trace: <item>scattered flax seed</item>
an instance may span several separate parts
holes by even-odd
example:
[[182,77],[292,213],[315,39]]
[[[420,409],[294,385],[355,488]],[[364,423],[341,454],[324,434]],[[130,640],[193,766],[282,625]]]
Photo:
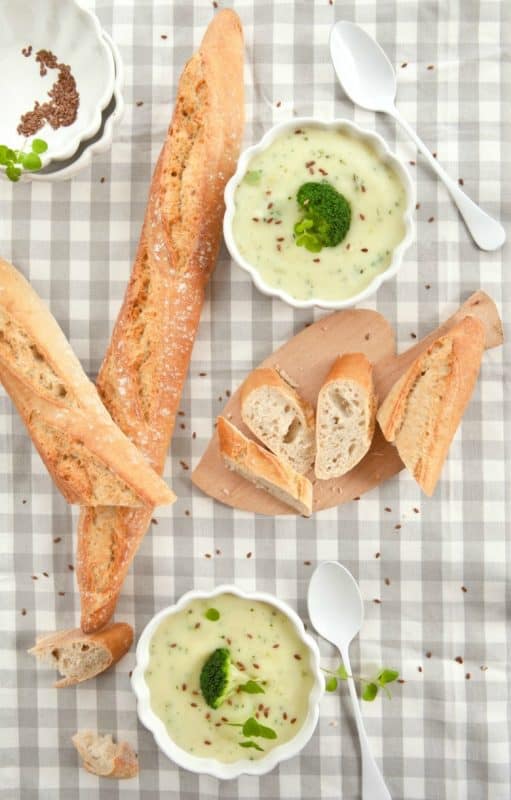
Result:
[[173,643],[170,646],[171,648],[175,648],[177,645],[177,643]]
[[256,663],[254,663],[251,665],[255,668],[253,669],[260,669],[260,665]]
[[55,543],[59,543],[61,541],[61,537],[57,537],[53,539],[54,544]]
[[264,710],[264,717],[267,718],[269,717],[269,710],[271,709],[267,708],[265,709]]
[[199,629],[201,627],[201,623],[199,622],[197,622],[194,627],[195,629]]
[[250,559],[252,556],[252,552],[248,551],[250,552],[247,552],[246,557],[248,559]]
[[182,691],[186,691],[187,689],[187,684],[185,683],[183,683],[181,689],[182,687]]
[[105,178],[103,175],[100,179],[100,183],[103,184],[104,184],[106,179]]
[[283,712],[283,716],[282,714],[284,720],[287,720],[288,718],[288,716],[286,712]]
[[414,513],[418,514],[420,513],[419,508],[415,507],[413,509]]
[[269,209],[270,210],[273,206],[274,205],[273,202],[271,202],[267,205],[267,209]]
[[205,372],[199,372],[199,377],[203,377],[207,376],[207,373]]
[[462,664],[464,663],[463,660],[464,659],[460,656],[459,656],[454,659],[456,663]]
[[464,185],[464,181],[463,178],[459,178],[458,181],[459,185],[462,186]]
[[157,519],[152,517],[151,522],[153,525],[157,525],[159,524]]
[[401,68],[406,68],[408,66],[408,62],[404,62],[401,64]]
[[435,159],[437,158],[437,154],[438,153],[434,152],[432,154]]
[[26,498],[25,500],[24,498],[22,501],[22,504],[26,504],[27,502]]
[[197,437],[197,436],[196,432],[193,432],[192,435],[192,439],[194,439],[194,441]]
[[434,65],[432,64],[428,65],[427,68],[428,70],[432,70],[434,69]]
[[185,471],[189,470],[189,466],[185,461],[181,460],[180,459],[180,464]]
[[466,681],[471,679],[471,673],[467,672],[465,676]]
[[415,166],[416,164],[417,163],[413,160],[409,160],[409,164],[412,166]]
[[236,665],[241,671],[245,671],[245,666],[243,663],[243,662],[238,661],[237,660]]
[[366,333],[364,338],[365,338],[366,341],[369,341],[370,337],[370,334],[368,333]]
[[421,205],[420,202],[417,202],[415,208],[417,209],[415,210],[419,210]]
[[412,339],[416,339],[417,337],[418,336],[414,333],[412,332],[411,331],[410,336]]
[[432,655],[431,651],[427,651],[425,655],[427,656],[425,657],[429,659],[433,656]]
[[161,39],[163,40],[165,40],[169,37],[165,34],[161,34]]
[[280,100],[279,99],[276,103],[276,107],[278,108],[281,107],[282,104]]
[[366,219],[364,214],[363,213],[359,213],[359,215],[360,219],[364,221]]
[[368,248],[361,248],[361,252],[367,253],[368,252]]
[[136,104],[137,107],[139,107],[143,106],[143,101],[137,101]]
[[21,611],[21,615],[24,616],[28,613],[27,612],[26,608],[22,608]]
[[392,511],[391,507],[386,507],[383,509],[387,512],[391,512]]
[[297,718],[295,717],[290,720],[290,724],[295,724],[297,720]]
[[365,193],[366,191],[366,187],[362,183],[361,188],[362,193]]
[[351,246],[351,244],[349,243],[347,243],[346,248],[346,250],[350,250]]
[[381,553],[380,552],[376,552],[378,553],[375,553],[375,558],[378,559],[381,557]]
[[304,565],[309,566],[311,565],[311,561],[309,560],[305,560],[303,563]]
[[303,133],[302,129],[297,129],[293,132],[296,134],[301,134]]
[[211,719],[211,715],[209,712],[205,714],[205,716],[206,720],[210,720]]
[[404,684],[405,682],[405,680],[403,679],[398,679],[397,683],[398,682],[400,684]]
[[46,572],[41,573],[47,578],[49,578],[49,574]]
[[227,644],[230,645],[232,644],[232,640],[231,639],[227,637],[226,640]]
[[211,559],[212,557],[213,556],[209,553],[205,553],[204,556],[207,559]]
[[199,692],[194,690],[193,692],[192,690],[192,695],[197,696],[199,696]]
[[275,223],[275,225],[280,225],[282,224],[282,220],[276,220]]
[[422,666],[418,666],[418,672],[421,673],[423,672],[423,670]]
[[381,599],[375,598],[374,597],[373,602],[376,604],[381,604]]
[[216,555],[219,555],[217,556],[221,555],[221,551],[220,549],[216,549],[215,551]]
[[279,253],[282,249],[282,247],[280,243],[279,242],[276,246],[277,251],[279,251]]
[[33,48],[32,45],[28,45],[27,47],[22,48],[21,52],[23,56],[27,57],[31,57],[30,56],[32,53]]
[[186,415],[184,410],[179,410],[177,413],[177,415],[182,417]]
[[185,516],[191,516],[191,513],[187,508],[184,513],[185,513]]
[[294,654],[294,659],[299,660],[301,660],[301,656],[298,654]]
[[318,168],[318,170],[323,176],[327,176],[328,174],[328,172],[322,168]]
[[218,2],[215,0],[213,0],[213,4],[212,2],[214,8],[217,9],[218,7]]
[[69,571],[73,572],[74,570],[74,566],[72,564],[68,564],[68,567]]
[[226,389],[225,392],[226,397],[228,397],[228,399],[231,395],[231,391],[228,389]]
[[313,166],[314,166],[316,162],[313,159],[312,161],[306,162],[305,165],[307,169],[308,169]]
[[59,591],[58,594],[60,596],[65,596],[65,592],[61,591]]
[[[36,100],[32,109],[21,116],[17,131],[21,135],[27,137],[33,135],[43,127],[46,122],[54,129],[70,125],[76,121],[80,98],[70,66],[58,62],[57,58],[51,51],[42,49],[37,51],[35,59],[39,66],[40,77],[45,76],[49,69],[57,71],[58,76],[48,93],[49,100],[41,104]],[[27,47],[27,55],[30,55],[31,51]]]
[[389,578],[385,578],[384,583],[385,581],[385,585],[389,586],[391,583],[390,579]]
[[252,639],[253,639],[253,635],[249,633],[246,634],[247,638]]
[[190,705],[191,707],[196,708],[198,707],[198,704],[194,702],[191,702]]
[[425,284],[425,289],[428,290],[432,287],[431,286],[430,284]]
[[434,220],[435,219],[434,216],[430,216],[432,217],[428,218],[428,223],[432,223]]
[[488,670],[488,666],[485,665],[481,665],[480,668],[480,670],[484,672]]
[[394,527],[395,530],[398,530],[402,528],[402,525],[398,523]]
[[186,425],[184,423],[180,423],[180,429],[184,430],[186,429]]
[[317,258],[313,259],[313,262],[316,263],[320,263],[320,258]]
[[273,645],[273,649],[276,649],[280,647],[280,645],[281,644],[277,643]]
[[360,501],[360,496],[357,496],[353,498],[353,501]]
[[465,593],[469,592],[468,591],[467,587],[463,585],[462,587],[461,585],[461,591]]

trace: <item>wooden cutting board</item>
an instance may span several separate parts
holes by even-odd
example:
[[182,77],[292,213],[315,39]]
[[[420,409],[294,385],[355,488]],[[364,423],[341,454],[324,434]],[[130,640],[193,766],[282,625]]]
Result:
[[[468,315],[476,316],[484,323],[486,334],[486,348],[496,347],[503,342],[502,324],[495,304],[483,291],[474,294],[441,326],[401,355],[396,355],[394,332],[382,315],[370,310],[351,310],[336,312],[304,329],[261,363],[260,367],[274,367],[296,386],[299,393],[315,406],[319,390],[335,358],[346,352],[363,352],[373,362],[375,385],[380,401],[418,355],[462,318]],[[219,452],[217,435],[215,432],[192,476],[193,483],[211,497],[225,504],[238,509],[266,515],[297,514],[293,510],[225,467]],[[357,466],[341,478],[324,481],[317,480],[312,470],[309,475],[314,487],[314,512],[353,500],[399,472],[404,467],[395,448],[386,441],[377,427],[370,451]],[[241,420],[239,388],[229,400],[221,413],[248,436],[254,438]]]

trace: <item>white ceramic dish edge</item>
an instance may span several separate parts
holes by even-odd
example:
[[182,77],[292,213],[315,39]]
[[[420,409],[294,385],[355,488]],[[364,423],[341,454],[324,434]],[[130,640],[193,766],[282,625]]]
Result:
[[22,173],[22,179],[34,181],[49,181],[53,182],[67,180],[90,165],[94,156],[108,150],[112,144],[114,130],[122,118],[125,106],[122,91],[124,84],[124,66],[117,46],[108,33],[103,31],[102,36],[112,51],[115,65],[115,81],[113,95],[116,103],[115,108],[106,121],[103,134],[99,140],[88,146],[76,161],[64,168],[50,173]]
[[[233,585],[221,585],[210,591],[191,590],[183,595],[175,604],[165,608],[153,617],[140,636],[136,650],[136,664],[131,681],[133,690],[137,698],[137,710],[139,718],[143,725],[151,731],[157,744],[164,754],[180,766],[194,773],[208,774],[219,779],[234,779],[243,774],[262,775],[273,769],[277,764],[298,754],[310,739],[316,727],[319,716],[319,704],[324,691],[324,679],[320,667],[320,656],[317,644],[305,630],[303,623],[294,610],[274,596],[261,592],[246,592]],[[245,759],[230,763],[224,763],[212,758],[207,759],[191,755],[174,743],[170,737],[161,719],[151,710],[149,689],[143,677],[149,661],[149,643],[161,621],[170,614],[178,612],[191,601],[197,599],[211,599],[226,592],[248,600],[264,602],[274,606],[292,622],[298,635],[308,648],[310,655],[310,668],[314,678],[314,683],[309,698],[309,706],[306,720],[293,739],[269,751],[268,755],[256,761]]]
[[[404,252],[412,244],[414,236],[413,214],[415,210],[415,189],[407,170],[399,158],[392,152],[383,138],[376,132],[362,128],[351,120],[340,118],[329,121],[313,117],[297,117],[282,123],[279,123],[266,132],[260,141],[243,151],[239,159],[236,171],[227,184],[224,195],[226,209],[223,226],[224,238],[229,252],[238,265],[250,274],[254,283],[261,292],[269,296],[278,297],[294,308],[311,308],[316,306],[331,310],[339,310],[352,307],[365,300],[376,292],[382,284],[396,275],[402,263]],[[390,164],[402,181],[407,195],[407,206],[403,217],[405,225],[405,235],[393,252],[393,258],[387,269],[375,277],[365,289],[352,297],[341,300],[329,300],[322,298],[314,298],[307,300],[295,299],[286,292],[271,286],[264,280],[258,270],[240,254],[233,235],[232,226],[235,210],[235,191],[244,176],[251,158],[265,149],[279,136],[287,131],[307,126],[333,129],[341,127],[348,129],[351,134],[370,142],[379,157]]]

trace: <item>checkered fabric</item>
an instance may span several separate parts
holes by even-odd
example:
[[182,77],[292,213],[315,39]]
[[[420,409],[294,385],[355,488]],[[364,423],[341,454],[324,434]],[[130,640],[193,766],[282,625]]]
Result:
[[[322,312],[299,311],[261,295],[223,250],[208,294],[166,472],[180,500],[170,509],[163,509],[145,539],[124,587],[117,615],[140,631],[153,614],[191,588],[209,589],[222,582],[276,593],[306,618],[306,589],[313,567],[323,559],[340,559],[360,581],[367,615],[361,636],[352,646],[353,671],[368,674],[380,664],[399,669],[405,682],[396,686],[393,698],[362,704],[368,735],[395,800],[508,800],[511,795],[506,599],[508,570],[510,427],[510,349],[502,348],[486,352],[478,386],[453,445],[434,499],[427,499],[405,472],[356,502],[317,514],[312,524],[295,518],[269,519],[232,511],[200,494],[180,464],[198,462],[226,396],[259,361]],[[473,245],[446,191],[391,119],[354,108],[337,85],[327,49],[330,25],[340,18],[355,20],[376,36],[397,69],[399,107],[453,177],[463,179],[467,192],[494,216],[509,221],[511,196],[509,51],[511,6],[508,0],[360,0],[356,2],[235,0],[246,34],[247,144],[254,143],[269,126],[297,114],[349,117],[381,134],[409,165],[418,192],[417,235],[397,279],[385,284],[369,306],[385,314],[396,329],[400,350],[432,329],[478,287],[496,299],[505,320],[511,312],[511,275],[506,250],[484,254]],[[52,688],[53,672],[38,668],[26,651],[39,633],[77,625],[79,605],[73,568],[76,514],[57,493],[4,392],[0,397],[0,791],[1,800],[127,798],[189,800],[306,798],[355,800],[361,794],[359,752],[345,686],[323,699],[318,730],[302,753],[263,778],[249,777],[226,783],[182,771],[160,754],[150,734],[138,722],[128,675],[135,661],[132,650],[112,672],[80,686],[58,691]],[[69,183],[0,184],[0,252],[22,270],[53,311],[90,376],[98,371],[124,291],[142,222],[150,177],[171,113],[179,73],[215,11],[210,0],[97,0],[94,10],[119,46],[126,68],[126,112],[112,149]],[[140,778],[120,783],[102,781],[80,769],[70,735],[87,726],[131,741],[140,755]],[[336,663],[332,648],[320,642],[325,667]]]

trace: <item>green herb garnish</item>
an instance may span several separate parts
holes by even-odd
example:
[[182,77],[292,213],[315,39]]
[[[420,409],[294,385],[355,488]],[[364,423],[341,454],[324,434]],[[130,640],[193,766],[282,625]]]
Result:
[[254,680],[250,680],[238,688],[240,689],[240,691],[251,694],[265,693],[265,692],[261,685]]
[[243,181],[250,185],[255,185],[259,184],[262,174],[262,170],[249,170],[245,175]]
[[[254,717],[250,717],[243,723],[227,723],[232,727],[238,727],[242,729],[242,734],[246,737],[257,737],[272,740],[277,738],[277,734],[271,727],[261,725]],[[263,748],[251,740],[249,741],[238,743],[243,747],[255,747],[258,751],[263,751]]]
[[245,748],[253,748],[261,752],[264,752],[264,749],[257,744],[257,743],[252,740],[248,740],[239,743],[239,746]]
[[349,676],[343,664],[341,664],[336,671],[323,670],[329,674],[325,681],[325,689],[329,692],[334,692],[338,686],[338,680],[346,680],[351,677],[361,685],[361,695],[363,700],[370,702],[375,699],[380,689],[383,689],[386,694],[390,699],[392,695],[387,685],[396,681],[399,677],[399,671],[386,668],[382,668],[373,679],[368,679],[363,676]]
[[218,610],[215,608],[210,608],[204,614],[205,618],[206,618],[211,621],[216,621],[220,618],[220,614]]
[[24,150],[14,150],[5,145],[0,145],[0,165],[5,166],[5,173],[8,179],[14,182],[18,181],[22,173],[23,169],[29,171],[36,171],[42,168],[42,162],[39,155],[43,153],[48,149],[47,143],[41,139],[34,139],[31,144],[31,148],[30,152],[24,152]]

